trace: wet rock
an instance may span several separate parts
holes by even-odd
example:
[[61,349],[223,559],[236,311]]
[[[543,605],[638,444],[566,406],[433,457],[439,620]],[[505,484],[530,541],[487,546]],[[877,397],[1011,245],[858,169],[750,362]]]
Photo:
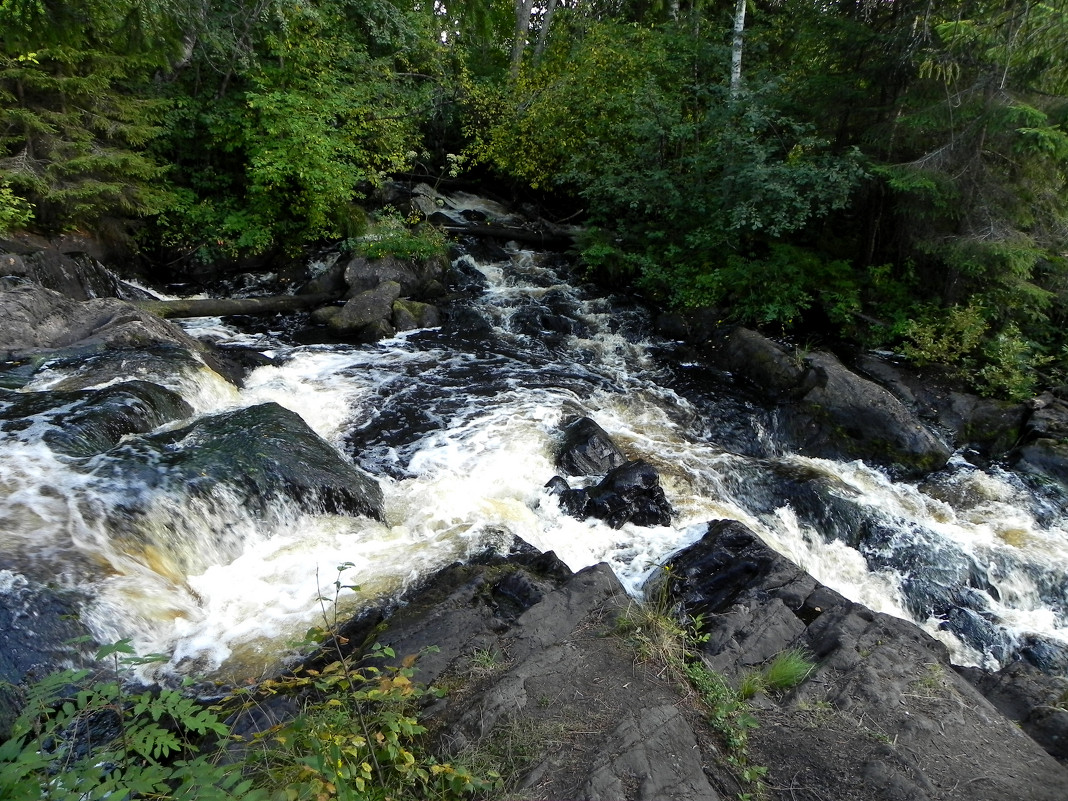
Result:
[[396,281],[385,281],[374,288],[359,293],[350,298],[338,312],[327,318],[326,323],[336,331],[356,334],[361,341],[372,342],[395,333],[389,322],[392,318],[393,304],[402,295],[402,286]]
[[114,446],[127,434],[146,433],[165,423],[189,416],[193,409],[176,393],[145,381],[130,381],[93,391],[47,391],[28,393],[13,393],[0,390],[0,431],[10,433],[31,428],[55,452],[70,456],[83,457],[102,452]]
[[441,323],[441,317],[439,309],[434,305],[406,299],[398,299],[392,305],[392,325],[398,331],[405,331],[425,328],[438,327]]
[[156,345],[172,345],[198,354],[203,348],[176,326],[153,315],[139,310],[124,301],[108,298],[80,302],[35,284],[22,284],[12,287],[0,287],[0,342],[10,355],[28,351],[52,350],[77,347],[87,351],[92,349],[146,347]]
[[641,460],[635,460],[624,464],[610,471],[600,483],[588,489],[571,489],[563,478],[555,477],[547,485],[552,493],[559,496],[561,505],[567,513],[580,519],[591,517],[603,520],[613,528],[620,528],[627,523],[642,526],[665,526],[670,524],[673,511],[659,483],[659,476],[654,467]]
[[382,518],[382,493],[377,481],[342,458],[334,448],[311,430],[297,414],[272,402],[198,419],[183,428],[153,434],[117,447],[95,465],[94,476],[120,482],[128,487],[128,504],[135,506],[138,495],[166,492],[210,497],[220,486],[229,487],[248,503],[264,507],[280,495],[291,498],[308,511],[325,511]]
[[951,450],[929,431],[899,399],[885,389],[849,370],[833,355],[821,352],[805,355],[788,352],[785,348],[753,331],[738,327],[717,340],[708,352],[715,363],[756,386],[770,399],[783,402],[784,431],[800,452],[817,457],[848,459],[858,458],[893,467],[907,475],[923,473],[946,465]]
[[4,244],[0,241],[0,276],[19,276],[75,300],[112,297],[133,298],[137,293],[118,279],[115,275],[84,249],[98,251],[87,242],[81,250],[75,242],[66,242],[62,248],[50,242],[24,247],[13,246],[12,250],[21,252],[3,252]]
[[588,475],[602,475],[614,468],[622,466],[627,460],[623,453],[606,432],[594,421],[587,417],[580,417],[564,427],[560,443],[557,449],[556,464],[567,475],[575,476]]
[[89,663],[89,650],[95,647],[91,639],[80,641],[90,634],[80,620],[80,609],[89,600],[78,592],[59,589],[0,569],[0,743],[10,735],[10,728],[21,707],[22,697],[16,688],[25,680],[40,679],[64,665],[85,665]]

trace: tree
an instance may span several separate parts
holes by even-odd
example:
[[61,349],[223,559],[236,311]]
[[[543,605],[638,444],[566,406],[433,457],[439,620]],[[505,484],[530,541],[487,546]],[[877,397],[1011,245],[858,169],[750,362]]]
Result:
[[46,231],[91,223],[106,215],[140,215],[160,210],[168,196],[156,188],[164,168],[145,153],[145,144],[158,134],[163,106],[137,88],[156,70],[167,65],[179,46],[182,18],[179,8],[166,1],[79,0],[61,3],[54,0],[3,0],[0,4],[0,29],[4,30],[0,52],[0,179],[32,204],[35,224]]

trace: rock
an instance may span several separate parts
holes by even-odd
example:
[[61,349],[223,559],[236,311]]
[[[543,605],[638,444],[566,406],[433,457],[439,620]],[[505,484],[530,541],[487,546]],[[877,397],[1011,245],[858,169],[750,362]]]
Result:
[[0,340],[8,354],[76,347],[84,349],[138,347],[165,345],[180,347],[195,354],[203,350],[199,344],[177,327],[151,314],[140,311],[124,301],[109,298],[80,302],[35,284],[21,284],[13,287],[0,287]]
[[927,472],[944,466],[951,455],[950,449],[930,432],[905,406],[886,390],[848,370],[832,354],[816,353],[807,358],[808,376],[817,376],[813,386],[800,397],[792,428],[801,449],[817,456],[864,458],[903,469],[908,474]]
[[114,446],[127,434],[150,432],[164,423],[190,416],[192,409],[179,395],[157,385],[142,381],[131,381],[92,391],[47,391],[27,393],[14,393],[0,390],[0,431],[11,432],[30,428],[30,417],[34,418],[31,430],[55,452],[70,456],[85,457],[102,452]]
[[627,460],[623,453],[604,430],[594,421],[586,416],[570,422],[563,430],[560,443],[557,449],[556,464],[567,475],[575,476],[588,475],[604,475],[612,469],[623,465]]
[[[678,689],[651,671],[635,670],[634,654],[621,638],[609,636],[617,618],[632,603],[607,565],[598,565],[573,574],[550,554],[535,556],[528,554],[447,568],[405,599],[404,604],[383,625],[379,641],[393,648],[399,658],[418,653],[416,680],[443,685],[465,684],[428,711],[442,735],[441,746],[462,763],[465,749],[486,752],[506,752],[511,768],[520,774],[519,794],[529,799],[676,799],[718,801],[722,798],[703,768],[716,762],[686,713]],[[476,666],[475,656],[490,654],[493,664]]]
[[449,263],[443,258],[434,258],[419,260],[404,260],[391,256],[375,259],[356,257],[344,266],[344,279],[349,289],[348,297],[355,297],[361,293],[374,289],[383,283],[394,282],[400,285],[399,295],[410,297],[433,297],[441,294]]
[[392,325],[398,331],[405,331],[426,328],[438,327],[441,323],[441,316],[437,307],[433,305],[405,299],[399,299],[393,302],[392,311]]
[[768,399],[783,402],[784,430],[799,452],[818,457],[844,459],[861,459],[892,467],[907,475],[918,474],[945,466],[951,450],[929,431],[899,399],[883,388],[849,370],[833,355],[819,351],[803,357],[789,354],[784,348],[755,332],[736,327],[709,351],[716,363],[760,388]]
[[841,799],[946,798],[991,801],[1013,798],[1060,800],[1068,787],[1068,772],[990,704],[949,665],[946,648],[911,623],[874,612],[839,595],[766,546],[756,535],[735,521],[711,522],[704,538],[674,556],[647,591],[669,603],[677,601],[692,621],[698,614],[709,639],[701,646],[707,664],[736,680],[775,653],[798,647],[810,655],[816,666],[805,682],[779,697],[762,697],[758,714],[762,726],[749,734],[750,761],[767,766],[770,785],[815,787],[819,797]]
[[778,344],[754,331],[739,327],[717,341],[711,352],[718,365],[755,385],[772,399],[791,399],[801,394],[802,381],[806,371],[803,363]]
[[16,688],[25,680],[43,678],[62,665],[87,666],[95,646],[86,627],[80,621],[80,609],[89,599],[74,591],[58,589],[0,569],[0,695],[0,743],[10,736],[11,725],[21,708],[22,697]]
[[361,341],[371,342],[394,333],[389,323],[392,317],[393,304],[402,295],[402,286],[394,281],[385,281],[374,288],[355,295],[349,299],[336,315],[330,316],[327,320],[328,325],[336,331],[353,333],[359,335]]
[[100,252],[86,241],[79,247],[79,243],[68,237],[68,241],[59,243],[63,246],[58,248],[54,243],[46,243],[20,248],[15,246],[14,250],[23,250],[21,254],[0,252],[0,276],[19,276],[75,300],[87,300],[95,298],[116,297],[128,298],[133,296],[132,291],[94,257],[85,251]]
[[1015,662],[996,672],[992,672],[972,667],[957,667],[957,671],[976,687],[1008,719],[1015,722],[1050,754],[1063,763],[1068,765],[1068,708],[1064,707],[1068,699],[1068,679],[1063,675],[1049,675],[1024,662]]
[[1015,469],[1038,475],[1068,487],[1068,402],[1048,393],[1033,400],[1034,410],[1025,425],[1020,445],[1010,454],[1010,461]]
[[610,471],[600,483],[588,489],[572,490],[564,479],[555,476],[547,485],[553,493],[559,496],[561,505],[567,513],[579,518],[593,517],[604,520],[613,528],[620,528],[627,523],[642,526],[669,526],[673,511],[659,483],[659,477],[654,467],[641,460],[635,460],[624,464]]
[[868,354],[858,360],[859,369],[890,391],[918,416],[933,423],[950,434],[955,447],[967,449],[985,459],[1000,459],[1019,441],[1024,423],[1031,411],[1027,404],[996,400],[961,391],[960,382],[934,368],[928,368],[922,371],[904,369],[886,359]]
[[194,420],[181,428],[126,439],[108,451],[71,466],[90,474],[92,497],[101,499],[83,512],[92,524],[106,526],[115,548],[135,559],[149,561],[157,572],[178,577],[194,574],[233,558],[247,546],[245,520],[254,515],[263,531],[285,524],[298,511],[365,516],[381,521],[383,514],[382,491],[375,479],[352,465],[305,424],[298,415],[272,402]]
[[335,449],[308,427],[298,414],[271,402],[197,419],[185,427],[156,433],[118,445],[94,465],[94,475],[101,479],[118,481],[128,487],[127,505],[134,508],[140,494],[164,492],[210,497],[222,486],[230,487],[246,504],[265,506],[280,495],[290,497],[307,511],[370,516],[382,520],[382,490],[374,479],[342,458]]

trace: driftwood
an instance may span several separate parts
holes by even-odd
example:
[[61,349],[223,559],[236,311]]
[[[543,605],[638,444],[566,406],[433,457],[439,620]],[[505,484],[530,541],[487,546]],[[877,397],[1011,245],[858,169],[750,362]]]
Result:
[[449,233],[488,237],[534,244],[551,249],[572,247],[574,241],[573,235],[560,231],[547,233],[525,228],[503,226],[481,225],[445,225],[442,229]]
[[308,295],[288,295],[242,298],[218,298],[162,300],[142,300],[133,302],[138,308],[165,318],[209,317],[235,315],[254,315],[297,311],[318,308],[335,300],[337,296],[330,294],[310,294]]

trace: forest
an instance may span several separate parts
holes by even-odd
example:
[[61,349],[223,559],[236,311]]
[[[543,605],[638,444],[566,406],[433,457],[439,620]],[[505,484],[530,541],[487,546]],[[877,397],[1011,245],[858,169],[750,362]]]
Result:
[[705,309],[799,342],[814,336],[898,352],[917,365],[947,365],[985,395],[1018,399],[1068,381],[1068,0],[448,0],[0,0],[0,233],[81,231],[131,242],[145,258],[169,264],[221,265],[253,257],[290,257],[320,244],[360,238],[368,224],[368,198],[391,176],[415,177],[444,186],[463,181],[532,200],[583,226],[579,262],[592,278],[639,293],[659,308]]

